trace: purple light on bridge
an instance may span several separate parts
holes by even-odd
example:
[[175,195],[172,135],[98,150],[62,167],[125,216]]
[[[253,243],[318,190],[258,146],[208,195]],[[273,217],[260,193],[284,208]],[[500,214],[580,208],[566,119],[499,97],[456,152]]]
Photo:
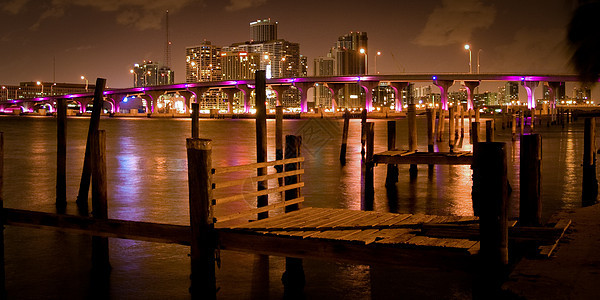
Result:
[[432,76],[432,80],[435,80],[433,81],[437,80],[437,76]]

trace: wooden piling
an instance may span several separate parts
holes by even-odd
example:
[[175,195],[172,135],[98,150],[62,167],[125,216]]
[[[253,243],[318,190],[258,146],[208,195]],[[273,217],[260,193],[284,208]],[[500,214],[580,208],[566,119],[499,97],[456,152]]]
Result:
[[[266,162],[267,160],[267,141],[266,118],[266,107],[265,103],[266,99],[266,72],[263,70],[259,70],[255,72],[256,116],[256,135],[257,163]],[[262,207],[268,205],[268,195],[257,196],[257,207]],[[268,180],[257,182],[257,191],[266,190],[268,187]],[[257,169],[257,176],[267,175],[267,167]],[[268,218],[268,211],[266,212],[262,212],[258,214],[258,219]]]
[[[428,146],[428,150],[429,154],[434,152],[434,139],[435,117],[435,110],[430,108],[428,108],[426,112],[427,120],[427,126]],[[433,165],[429,163],[428,168],[431,172],[433,169]]]
[[542,210],[541,193],[541,170],[542,148],[542,142],[541,135],[537,134],[529,134],[521,136],[520,141],[520,196],[519,223],[523,226],[537,226],[541,224],[541,214]]
[[472,135],[471,133],[472,141],[474,145],[480,142],[479,135],[480,127],[480,123],[478,122],[472,122],[471,125],[471,129]]
[[474,110],[475,118],[475,122],[478,122],[479,124],[480,120],[480,112],[478,108],[477,108],[475,109]]
[[472,116],[471,118],[472,109],[469,109],[468,112],[468,123],[469,127],[468,125],[469,130],[470,142],[472,145],[471,132],[471,125],[469,124],[472,124]]
[[504,269],[508,262],[508,242],[507,209],[508,192],[506,147],[505,143],[491,142],[474,144],[473,171],[473,201],[478,200],[480,207],[480,256],[481,260],[480,269],[487,292],[493,294],[500,284]]
[[516,114],[512,113],[511,116],[511,125],[512,141],[516,141],[517,137],[516,130]]
[[460,113],[461,109],[460,105],[457,105],[455,108],[453,116],[454,128],[454,137],[455,141],[457,141],[459,137],[459,129]]
[[449,141],[449,150],[450,152],[454,152],[455,140],[455,121],[454,123],[455,107],[453,106],[451,107],[450,107],[448,111],[449,113]]
[[191,106],[192,110],[191,119],[192,117],[191,128],[191,134],[192,138],[199,138],[199,103],[192,103]]
[[4,217],[3,194],[4,154],[4,137],[3,132],[0,132],[0,265],[0,299],[6,299],[6,293],[5,260],[4,233],[4,223],[5,217]]
[[[108,219],[107,194],[106,161],[106,135],[104,130],[97,130],[92,133],[90,141],[91,151],[91,179],[92,201],[92,217],[98,219]],[[108,238],[104,237],[92,236],[92,264],[93,272],[97,273],[101,276],[108,274],[111,268],[109,260],[109,249]]]
[[525,120],[525,115],[523,110],[521,110],[519,111],[520,123],[520,135],[522,135],[524,134]]
[[195,138],[191,138],[186,141],[187,150],[188,168],[189,205],[190,213],[190,224],[192,237],[191,242],[191,283],[190,292],[193,299],[216,299],[215,253],[215,239],[213,215],[211,176],[212,172],[212,144],[211,140]]
[[[303,267],[303,262],[301,258],[286,257],[286,269],[282,277],[282,282],[284,286],[284,295],[292,297],[294,296],[301,295],[305,284],[305,277]],[[286,138],[285,159],[295,158],[300,156],[300,151],[302,139],[302,136],[287,135]],[[286,190],[284,196],[286,201],[296,199],[300,196],[300,189],[292,189],[290,190]],[[285,185],[287,186],[299,182],[299,175],[294,175],[285,177]],[[299,163],[285,164],[285,172],[299,170]],[[288,213],[299,209],[299,203],[285,207],[285,212]]]
[[348,136],[349,125],[350,113],[347,108],[346,110],[345,108],[344,118],[344,122],[342,136],[342,141],[340,153],[340,161],[342,165],[345,165],[346,159],[347,142]]
[[[57,167],[56,190],[56,206],[59,211],[64,211],[66,204],[66,147],[67,149],[66,140],[67,131],[66,120],[66,112],[67,108],[66,103],[66,99],[57,99],[56,107],[57,109]],[[87,197],[86,199],[86,205],[87,203]]]
[[584,122],[584,147],[583,162],[582,199],[582,206],[589,206],[597,203],[598,189],[598,181],[596,175],[596,160],[595,123],[595,118],[586,118]]
[[494,122],[495,124],[494,120],[487,120],[486,123],[486,141],[489,142],[494,142]]
[[[396,121],[387,121],[387,146],[388,150],[396,150]],[[397,165],[393,164],[387,164],[386,186],[394,185],[398,180],[398,169]]]
[[[408,105],[408,110],[407,114],[408,120],[408,135],[409,151],[417,151],[417,136],[416,113],[416,104],[412,103]],[[418,171],[416,164],[411,164],[409,168],[409,173],[411,177],[415,177]]]
[[461,105],[460,112],[460,137],[463,138],[464,136],[464,110]]
[[367,113],[366,109],[363,109],[361,112],[361,155],[365,156],[364,155],[365,153],[365,149],[366,143],[367,133],[365,128],[367,120]]
[[107,80],[103,78],[97,78],[96,83],[93,102],[93,107],[88,130],[84,162],[78,195],[76,201],[81,213],[88,208],[88,196],[90,188],[91,166],[90,156],[91,152],[90,147],[92,134],[98,130],[100,117],[103,105],[103,94]]
[[[276,106],[276,115],[275,138],[275,146],[276,150],[275,154],[276,160],[280,160],[284,158],[283,147],[283,106]],[[275,168],[279,174],[283,171],[283,166],[280,165],[276,165]],[[279,178],[278,181],[279,185],[281,186],[283,182],[283,178]]]
[[366,140],[366,154],[362,161],[361,170],[361,210],[373,210],[374,192],[373,160],[374,148],[374,122],[366,122],[364,126],[365,130]]
[[445,117],[446,113],[444,109],[440,107],[439,114],[438,125],[437,136],[437,140],[438,142],[442,142],[443,141],[443,137],[445,122]]

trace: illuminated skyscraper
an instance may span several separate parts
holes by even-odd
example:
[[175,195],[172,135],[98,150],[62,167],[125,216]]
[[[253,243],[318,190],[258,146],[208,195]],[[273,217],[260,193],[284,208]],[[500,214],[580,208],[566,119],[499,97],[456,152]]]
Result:
[[220,53],[222,48],[212,45],[210,41],[204,41],[201,45],[186,47],[186,82],[218,81],[222,80],[221,58]]
[[278,22],[272,21],[269,17],[269,19],[258,20],[250,23],[251,41],[257,43],[265,42],[275,40],[277,40],[277,28]]
[[143,61],[143,64],[134,64],[134,68],[132,69],[132,73],[134,77],[133,82],[134,87],[152,86],[161,85],[165,85],[174,84],[174,72],[170,68],[165,66],[161,66],[157,63],[152,61]]

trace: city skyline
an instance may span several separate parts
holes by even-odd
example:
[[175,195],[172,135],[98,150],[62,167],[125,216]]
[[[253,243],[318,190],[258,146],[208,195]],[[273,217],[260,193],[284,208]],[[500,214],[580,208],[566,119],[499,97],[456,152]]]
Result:
[[[353,31],[363,31],[369,34],[369,52],[381,51],[382,55],[377,58],[377,71],[383,74],[434,72],[469,72],[469,54],[463,47],[466,42],[471,45],[473,66],[480,55],[482,72],[574,73],[569,63],[569,53],[565,38],[566,28],[574,8],[574,1],[563,0],[551,1],[464,1],[444,0],[421,3],[398,3],[394,1],[378,1],[367,4],[356,1],[304,1],[301,5],[286,1],[277,2],[270,0],[242,1],[232,0],[222,3],[187,1],[158,1],[149,8],[136,5],[137,1],[121,1],[119,5],[100,0],[92,4],[78,4],[74,1],[45,1],[34,4],[26,0],[13,0],[1,7],[0,56],[3,71],[0,75],[0,83],[9,84],[35,80],[65,82],[77,82],[82,74],[88,78],[106,77],[110,87],[130,87],[133,80],[129,71],[134,63],[144,60],[163,61],[165,36],[164,13],[169,9],[171,50],[171,67],[175,73],[175,82],[185,82],[185,48],[207,40],[220,47],[249,40],[249,22],[269,18],[279,23],[278,36],[300,44],[300,54],[308,57],[309,65],[316,58],[325,55],[337,37]],[[369,61],[369,73],[375,73],[374,61]]]

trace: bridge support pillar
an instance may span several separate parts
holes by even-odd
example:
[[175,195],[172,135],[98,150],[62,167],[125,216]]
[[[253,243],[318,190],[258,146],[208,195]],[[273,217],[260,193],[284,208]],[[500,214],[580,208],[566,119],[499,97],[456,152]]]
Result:
[[[191,87],[187,89],[190,92],[195,96],[195,102],[199,104],[200,104],[202,98],[204,93],[206,93],[209,89],[209,87]],[[191,106],[191,101],[190,103],[190,108]]]
[[379,85],[379,81],[359,81],[358,83],[365,91],[365,96],[366,94],[365,101],[365,109],[369,112],[373,110],[373,89],[377,88]]
[[467,110],[470,110],[475,109],[474,100],[474,89],[480,85],[480,81],[465,81],[464,84],[466,88],[467,92]]
[[249,113],[250,111],[250,101],[252,92],[254,89],[249,87],[247,84],[239,84],[235,86],[237,87],[236,88],[243,92],[244,98],[244,111],[245,113]]
[[398,113],[399,112],[403,110],[403,106],[404,104],[402,100],[402,92],[409,86],[409,82],[390,82],[390,86],[394,89],[395,95],[395,109]]
[[85,97],[81,98],[80,98],[77,100],[80,105],[80,113],[82,113],[82,114],[86,112],[87,105],[92,101],[93,101],[93,98]]
[[113,107],[113,113],[119,113],[120,111],[120,104],[127,95],[128,94],[112,94],[111,96],[110,94],[110,99],[112,99]]
[[283,95],[290,87],[289,85],[272,85],[268,86],[274,91],[275,91],[276,97],[276,106],[282,106],[281,102]]
[[191,108],[191,99],[194,94],[190,91],[186,90],[181,90],[177,92],[184,97],[185,101],[184,100],[185,106],[185,112],[188,113],[190,112]]
[[314,87],[315,83],[301,82],[294,82],[293,85],[299,90],[300,96],[300,102],[301,112],[305,113],[306,111],[307,113],[307,93],[310,88]]
[[160,96],[166,93],[165,91],[145,91],[144,94],[149,97],[150,102],[149,109],[147,112],[148,113],[152,113],[157,112],[157,106],[158,100]]
[[539,81],[522,81],[522,86],[526,89],[528,97],[528,109],[535,109],[536,105],[535,94],[535,90],[538,86],[539,85]]
[[432,82],[440,89],[441,101],[441,106],[442,110],[448,110],[448,91],[450,87],[454,84],[454,80],[440,80],[436,79]]
[[338,104],[338,94],[339,90],[345,87],[345,83],[326,83],[326,85],[329,89],[331,93],[332,97],[332,102],[331,100],[333,114],[337,112]]

